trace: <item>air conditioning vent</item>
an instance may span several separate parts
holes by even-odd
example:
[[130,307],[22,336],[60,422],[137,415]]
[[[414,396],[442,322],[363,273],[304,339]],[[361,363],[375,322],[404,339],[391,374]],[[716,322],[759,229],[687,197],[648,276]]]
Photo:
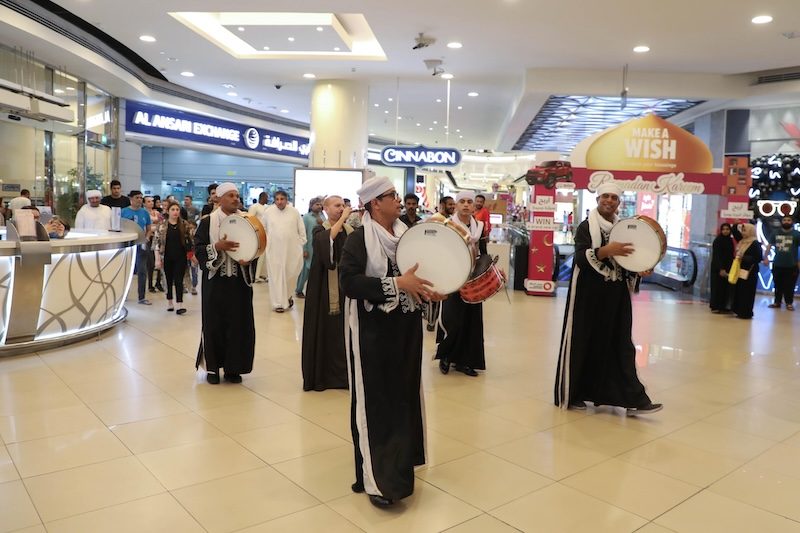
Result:
[[800,80],[800,71],[796,71],[794,72],[788,72],[784,73],[760,76],[757,78],[756,85],[766,84],[771,83],[775,83]]

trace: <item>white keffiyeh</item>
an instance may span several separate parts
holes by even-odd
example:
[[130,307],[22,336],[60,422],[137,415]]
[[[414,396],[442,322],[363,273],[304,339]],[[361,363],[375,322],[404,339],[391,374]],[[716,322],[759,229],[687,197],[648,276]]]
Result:
[[[367,255],[366,276],[380,278],[394,283],[393,279],[387,277],[387,259],[396,267],[396,249],[400,238],[407,228],[399,219],[395,220],[392,227],[394,235],[390,234],[386,229],[372,219],[370,213],[366,211],[361,221],[364,229],[365,246]],[[388,313],[399,304],[399,297],[377,306]],[[364,304],[366,311],[372,311],[373,305],[365,300]],[[392,291],[400,297],[395,284]]]
[[591,240],[591,247],[587,252],[587,257],[594,268],[600,273],[605,276],[606,280],[616,281],[621,274],[620,268],[612,256],[607,259],[612,263],[613,268],[608,268],[595,255],[595,250],[604,245],[604,235],[606,242],[614,224],[620,219],[615,213],[612,222],[601,216],[596,208],[589,213],[588,221]]
[[454,214],[449,219],[462,227],[470,234],[470,243],[476,246],[483,233],[483,221],[477,221],[474,217],[470,217],[469,225],[464,224],[459,218],[458,215]]

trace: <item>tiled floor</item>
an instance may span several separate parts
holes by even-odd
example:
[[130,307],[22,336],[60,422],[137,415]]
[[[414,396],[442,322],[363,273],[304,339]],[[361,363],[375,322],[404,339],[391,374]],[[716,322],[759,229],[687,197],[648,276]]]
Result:
[[199,333],[199,297],[187,296],[190,312],[182,317],[167,313],[162,299],[148,309],[131,301],[129,321],[94,341],[34,355],[0,359],[0,532],[326,532],[629,532],[800,532],[800,345],[797,334],[800,314],[766,309],[767,298],[759,297],[753,322],[712,315],[704,305],[657,291],[636,296],[634,338],[640,345],[639,370],[654,400],[666,403],[664,411],[647,418],[627,418],[609,408],[565,413],[551,406],[553,376],[565,296],[550,299],[511,294],[511,305],[502,294],[484,306],[488,372],[474,379],[458,373],[442,376],[432,359],[433,334],[426,334],[424,373],[430,464],[418,472],[415,494],[389,510],[378,510],[348,488],[353,479],[346,391],[302,392],[299,363],[302,306],[282,316],[268,311],[268,285],[257,285],[256,291],[257,347],[256,370],[239,385],[208,386],[192,369]]

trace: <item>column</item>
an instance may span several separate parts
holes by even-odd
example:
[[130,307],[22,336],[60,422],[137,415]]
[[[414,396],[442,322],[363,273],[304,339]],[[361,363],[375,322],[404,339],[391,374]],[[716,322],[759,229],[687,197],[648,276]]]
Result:
[[312,94],[309,166],[313,168],[321,168],[364,169],[367,164],[368,125],[368,86],[364,82],[345,80],[320,80],[315,84]]

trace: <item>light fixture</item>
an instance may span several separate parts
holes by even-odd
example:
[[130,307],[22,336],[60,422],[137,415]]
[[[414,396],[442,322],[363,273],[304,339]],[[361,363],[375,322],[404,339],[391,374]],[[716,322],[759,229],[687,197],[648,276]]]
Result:
[[295,38],[290,36],[286,39],[290,42],[294,42],[295,40]]
[[155,42],[156,42],[156,38],[152,36],[148,35],[141,35],[139,38],[141,41],[150,43]]
[[459,49],[463,47],[462,43],[454,41],[452,42],[447,43],[447,47],[451,49]]
[[431,127],[427,128],[430,130],[428,131],[433,131],[433,128]]
[[285,114],[289,113],[289,110],[287,109],[281,109],[280,112]]
[[76,89],[73,87],[67,86],[66,89],[68,91],[73,91]]
[[390,112],[388,110],[384,110],[384,113],[387,114]]
[[391,98],[390,96],[387,100],[390,102],[394,101],[393,100],[392,96]]
[[312,73],[305,73],[304,75],[303,73],[303,78],[310,79],[315,79],[316,77],[316,75]]
[[269,51],[270,49],[270,47],[268,46],[264,46],[263,49],[265,51]]
[[456,129],[456,132],[459,133],[462,131],[460,129]]
[[474,91],[467,93],[467,96],[471,97],[475,97],[479,96],[479,93]]
[[188,77],[194,77],[195,75],[193,72],[189,71],[184,71],[180,73],[181,76]]
[[769,15],[760,15],[751,19],[752,24],[765,24],[769,23],[773,21],[773,17]]
[[417,122],[416,125],[417,127],[421,126],[421,123]]
[[433,123],[434,125],[438,125],[438,121],[434,120]]
[[404,118],[401,116],[397,116],[396,118],[397,120],[401,120]]
[[334,47],[334,49],[333,50],[337,52],[340,51],[340,47]]
[[226,96],[235,97],[239,95],[236,92],[232,91],[225,93],[228,95]]
[[450,80],[454,78],[453,74],[449,73],[443,73],[441,76],[442,79],[446,80]]
[[60,89],[55,89],[54,92],[56,94],[64,94],[64,90]]
[[457,106],[458,111],[459,110],[462,110],[463,108],[463,106],[459,106],[461,105]]
[[633,48],[634,53],[645,53],[650,51],[649,47],[645,45],[638,45]]
[[437,98],[436,101],[436,103],[440,103],[443,101],[439,98]]
[[246,29],[242,26],[240,26],[236,29],[240,32],[244,32],[245,30]]
[[370,137],[375,135],[374,132],[371,132],[368,134]]
[[376,108],[380,106],[380,105],[381,104],[377,103],[372,104],[375,106],[373,107],[377,107]]
[[178,58],[172,57],[168,57],[167,60],[171,62],[177,62],[178,60]]
[[223,83],[222,86],[223,88],[230,89],[234,89],[235,87],[235,85],[230,83]]
[[321,32],[325,29],[324,28],[320,26],[317,26],[316,29],[316,31]]

